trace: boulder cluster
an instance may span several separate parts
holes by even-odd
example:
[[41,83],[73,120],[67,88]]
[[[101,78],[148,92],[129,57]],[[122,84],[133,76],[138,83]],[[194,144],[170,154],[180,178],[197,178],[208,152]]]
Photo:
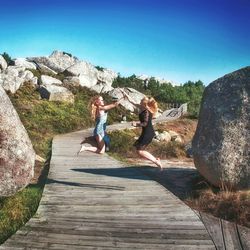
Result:
[[[8,66],[4,58],[0,54],[0,85],[7,91],[14,93],[22,86],[24,82],[28,82],[37,88],[40,94],[41,98],[51,101],[57,101],[73,103],[74,101],[74,94],[66,87],[70,85],[79,86],[83,86],[93,90],[99,93],[107,93],[112,97],[121,98],[123,89],[117,88],[113,88],[112,84],[114,80],[118,75],[117,73],[109,69],[97,67],[88,62],[79,60],[78,58],[64,52],[59,51],[55,51],[49,56],[20,58],[13,60],[13,65]],[[127,94],[131,96],[135,102],[140,103],[140,101],[145,95],[131,88],[126,88]],[[134,107],[126,100],[122,100],[121,105],[132,112],[134,111]],[[39,72],[39,77],[35,76],[35,72]]]
[[[98,70],[96,67],[89,63],[78,59],[64,52],[54,51],[50,56],[19,58],[13,61],[14,66],[7,66],[6,62],[2,56],[0,56],[0,84],[4,89],[14,93],[18,90],[23,83],[28,81],[37,87],[42,97],[52,101],[57,101],[74,102],[74,95],[64,86],[69,84],[85,86],[98,92],[106,92],[114,89],[111,87],[113,80],[117,77],[117,73],[111,70],[105,69]],[[43,73],[42,74],[39,80],[33,73],[35,69]],[[61,73],[65,76],[62,81],[57,78]]]

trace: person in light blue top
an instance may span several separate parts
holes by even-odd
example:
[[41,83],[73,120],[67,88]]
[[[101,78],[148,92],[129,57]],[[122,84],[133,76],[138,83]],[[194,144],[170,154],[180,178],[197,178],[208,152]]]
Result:
[[94,136],[97,143],[97,147],[92,146],[88,146],[82,145],[78,153],[85,151],[89,151],[101,154],[103,154],[107,148],[104,141],[108,142],[108,138],[106,134],[107,118],[107,111],[118,106],[120,100],[110,104],[106,105],[104,103],[103,97],[101,96],[96,96],[92,98],[91,103],[91,116],[95,121]]
[[94,131],[94,136],[98,136],[99,134],[103,139],[105,135],[105,134],[107,119],[107,112],[103,112],[99,115],[101,116],[96,117],[96,123]]

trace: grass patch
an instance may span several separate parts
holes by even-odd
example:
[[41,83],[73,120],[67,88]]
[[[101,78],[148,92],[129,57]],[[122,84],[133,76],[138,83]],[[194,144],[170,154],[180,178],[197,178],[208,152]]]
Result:
[[6,198],[1,198],[0,201],[1,208],[0,209],[0,244],[4,242],[8,237],[17,231],[17,229],[27,222],[30,217],[34,214],[37,209],[42,194],[42,190],[39,186],[35,185],[30,185],[22,191],[18,192],[15,196]]
[[133,130],[126,129],[124,130],[119,130],[113,131],[110,133],[109,133],[111,140],[111,152],[115,154],[119,155],[123,158],[130,158],[135,156],[136,155],[135,150],[133,146],[134,141],[135,141],[134,137],[137,135],[135,131]]
[[32,183],[25,188],[14,195],[10,197],[0,197],[0,245],[9,237],[13,234],[32,217],[35,213],[39,205],[40,199],[41,199],[45,181],[48,172],[49,166],[49,161],[44,165],[36,161],[35,171],[35,175],[32,181]]

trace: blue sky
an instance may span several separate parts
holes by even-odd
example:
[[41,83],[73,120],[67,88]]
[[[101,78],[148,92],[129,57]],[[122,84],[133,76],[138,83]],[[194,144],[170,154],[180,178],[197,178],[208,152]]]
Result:
[[144,74],[163,78],[181,83],[188,81],[202,80],[206,85],[217,78],[242,67],[250,66],[250,0],[164,0],[155,0],[151,1],[139,0],[112,0],[103,1],[99,0],[81,1],[74,0],[4,1],[0,0],[1,23],[0,38],[0,53],[6,52],[13,58],[20,57],[50,55],[54,49],[68,52],[95,65],[110,68],[124,76],[135,74],[139,75]]

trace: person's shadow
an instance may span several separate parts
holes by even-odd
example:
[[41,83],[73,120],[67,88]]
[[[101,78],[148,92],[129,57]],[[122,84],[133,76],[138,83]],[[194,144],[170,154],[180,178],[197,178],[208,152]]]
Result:
[[85,143],[88,144],[90,144],[92,146],[96,146],[97,144],[95,139],[94,136],[88,136],[90,137],[85,137],[83,141],[81,141],[80,145],[81,143],[81,145]]
[[117,177],[120,178],[136,179],[143,180],[154,180],[163,186],[168,190],[178,197],[183,200],[189,196],[192,191],[193,185],[194,180],[200,176],[197,170],[192,168],[170,167],[165,169],[161,171],[155,167],[144,165],[146,166],[131,166],[120,168],[121,167],[115,168],[91,168],[87,169],[77,168],[72,169],[72,171],[76,171],[82,173],[86,173],[96,175]]

